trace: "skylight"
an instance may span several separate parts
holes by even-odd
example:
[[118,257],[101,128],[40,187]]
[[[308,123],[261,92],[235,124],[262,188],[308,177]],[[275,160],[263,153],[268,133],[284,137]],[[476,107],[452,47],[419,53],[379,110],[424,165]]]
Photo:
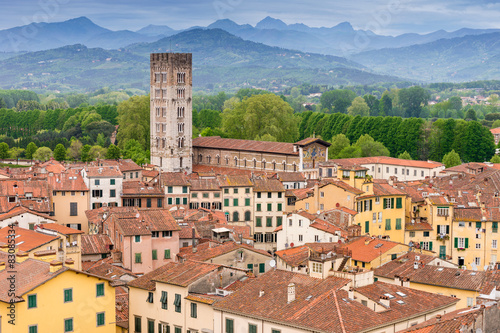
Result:
[[388,293],[387,293],[383,295],[386,296],[390,299],[392,299],[396,297]]
[[397,303],[402,305],[406,303],[405,302],[401,300],[399,300],[395,302],[397,302]]
[[396,294],[402,297],[406,297],[407,295],[403,293],[398,291],[397,293],[396,291]]

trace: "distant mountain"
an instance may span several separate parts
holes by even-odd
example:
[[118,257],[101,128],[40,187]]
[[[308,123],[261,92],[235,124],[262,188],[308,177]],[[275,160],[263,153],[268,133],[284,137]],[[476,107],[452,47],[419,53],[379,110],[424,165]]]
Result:
[[152,37],[161,36],[166,37],[177,33],[178,31],[175,30],[167,26],[163,25],[149,25],[137,31],[136,32],[143,35]]
[[204,30],[200,29],[187,31],[152,43],[138,43],[119,50],[105,50],[101,48],[88,48],[80,44],[50,50],[27,53],[0,61],[0,88],[26,88],[38,91],[90,91],[105,86],[115,89],[136,88],[149,91],[149,52],[193,52],[194,72],[193,82],[195,89],[208,91],[217,90],[234,90],[244,87],[257,87],[279,91],[285,87],[297,85],[306,82],[335,85],[360,84],[370,84],[378,82],[394,82],[401,81],[397,77],[372,73],[362,66],[344,58],[299,52],[247,41],[219,29]]
[[24,26],[4,30],[0,30],[0,52],[38,51],[45,50],[78,43],[93,47],[100,47],[108,49],[116,48],[136,42],[157,40],[156,39],[130,31],[113,31],[101,27],[95,24],[86,17],[81,17],[58,23],[34,23]]
[[498,79],[500,75],[500,32],[486,34],[472,35],[449,39],[442,39],[429,43],[401,48],[376,50],[353,55],[351,59],[379,72],[390,73],[394,75],[431,82],[442,81],[464,81],[486,79]]

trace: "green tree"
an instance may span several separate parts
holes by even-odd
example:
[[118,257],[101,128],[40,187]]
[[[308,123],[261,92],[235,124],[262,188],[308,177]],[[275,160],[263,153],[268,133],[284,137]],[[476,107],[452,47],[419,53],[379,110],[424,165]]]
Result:
[[495,155],[491,158],[490,162],[492,163],[496,163],[494,164],[500,163],[500,157],[499,155]]
[[340,89],[324,92],[321,97],[320,101],[322,108],[326,108],[330,113],[337,112],[342,113],[346,113],[348,108],[351,104],[354,99],[355,99],[356,95],[353,91],[345,89]]
[[64,161],[66,158],[66,149],[63,144],[58,144],[54,150],[54,158],[58,161]]
[[99,133],[96,140],[97,145],[102,146],[100,147],[105,147],[106,143],[105,135],[103,133]]
[[370,108],[362,97],[356,97],[352,102],[351,106],[348,109],[348,114],[352,116],[360,115],[361,116],[369,116],[370,114]]
[[479,123],[475,121],[469,121],[467,124],[462,143],[462,156],[465,161],[472,162],[482,162],[490,160],[495,152],[494,138],[489,129],[483,126]]
[[108,149],[101,147],[103,146],[96,145],[94,146],[92,146],[89,152],[89,155],[91,160],[102,159],[106,156],[107,150]]
[[273,142],[277,142],[276,138],[271,135],[267,133],[261,136],[258,136],[254,139],[257,141],[264,141]]
[[472,109],[468,109],[464,117],[465,120],[472,120],[477,121],[476,111],[475,110],[471,108]]
[[92,161],[91,155],[90,154],[90,150],[93,147],[87,144],[82,147],[80,153],[82,163],[83,162],[88,162]]
[[450,168],[461,164],[461,160],[459,154],[454,151],[456,150],[452,150],[452,151],[444,155],[442,162],[445,166],[446,168]]
[[372,116],[377,116],[379,115],[380,101],[373,95],[368,94],[364,96],[363,97],[370,110],[369,114]]
[[5,159],[9,157],[9,145],[7,143],[3,142],[1,143],[0,144],[0,159]]
[[38,148],[36,144],[32,142],[31,142],[27,145],[25,153],[26,158],[27,158],[31,160],[33,159],[33,155],[36,151]]
[[221,112],[214,110],[213,110],[204,109],[199,112],[198,117],[199,128],[202,129],[207,127],[214,128],[220,127],[222,123],[222,119]]
[[72,138],[71,143],[67,150],[67,156],[72,159],[76,161],[80,160],[82,146],[83,146],[80,140],[74,139],[73,140]]
[[389,150],[380,142],[375,141],[370,135],[366,134],[361,136],[353,146],[358,148],[361,152],[361,157],[384,156],[390,156]]
[[399,100],[400,105],[404,108],[405,112],[405,117],[421,117],[422,105],[427,105],[430,95],[428,91],[421,87],[417,86],[412,86],[414,87],[400,89],[398,94]]
[[339,153],[338,158],[355,158],[362,157],[362,153],[361,148],[354,145],[346,147]]
[[121,151],[119,147],[118,147],[113,144],[111,144],[108,148],[106,155],[106,159],[115,159],[115,160],[119,159],[121,155]]
[[496,119],[498,120],[495,120],[492,124],[491,128],[494,129],[492,128],[496,128],[500,127],[500,119]]
[[406,151],[405,151],[398,156],[399,159],[412,160],[412,158],[410,154]]
[[334,136],[333,136],[329,143],[333,144],[328,148],[328,154],[330,159],[334,159],[338,157],[341,151],[345,148],[350,146],[350,142],[348,138],[343,134],[339,134]]
[[120,148],[123,149],[126,142],[132,139],[136,140],[143,148],[144,150],[149,149],[150,127],[150,112],[149,95],[144,96],[134,96],[118,105],[118,118],[119,130],[117,136],[118,143]]
[[46,161],[50,159],[53,155],[53,154],[52,150],[48,147],[39,147],[33,155],[33,159],[41,161]]
[[380,100],[379,111],[379,115],[384,116],[392,116],[392,108],[393,110],[392,100],[390,96],[388,91],[385,91],[382,96]]
[[0,109],[8,107],[7,106],[7,105],[2,97],[1,99],[0,97]]
[[22,155],[25,151],[25,149],[20,148],[16,147],[12,147],[9,152],[10,157],[14,159],[18,159],[18,157]]
[[448,102],[449,102],[451,108],[457,111],[461,109],[462,109],[462,101],[460,97],[455,96],[450,98],[449,98]]
[[123,152],[124,159],[125,158],[129,158],[139,165],[146,163],[148,163],[149,159],[149,153],[143,150],[142,146],[136,140],[132,139],[129,139],[125,144],[125,148]]
[[255,95],[235,104],[233,108],[224,110],[223,115],[223,130],[229,137],[233,138],[254,140],[258,136],[268,134],[274,137],[280,142],[294,142],[298,137],[298,118],[294,117],[293,110],[290,105],[274,94],[265,94],[263,95]]

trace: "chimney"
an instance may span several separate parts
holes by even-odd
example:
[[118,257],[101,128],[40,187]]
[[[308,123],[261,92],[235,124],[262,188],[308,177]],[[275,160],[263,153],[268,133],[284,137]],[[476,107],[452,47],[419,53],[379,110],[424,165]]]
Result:
[[410,278],[408,277],[404,278],[402,278],[402,286],[408,288],[410,288]]
[[63,263],[61,261],[53,260],[54,261],[50,262],[50,272],[52,273],[56,272],[63,267]]
[[290,303],[294,301],[295,299],[295,285],[294,283],[290,283],[287,288],[288,288],[288,294],[287,303]]
[[394,284],[397,285],[401,285],[401,279],[399,275],[395,275],[394,278]]
[[28,258],[29,260],[29,256],[27,252],[18,252],[16,255],[16,259],[17,263],[21,263],[27,260]]
[[192,228],[192,252],[195,253],[197,252],[196,235],[196,231],[194,225]]
[[436,320],[437,322],[441,321],[442,315],[438,314],[437,316],[436,314]]
[[351,287],[350,286],[348,294],[348,298],[354,300],[354,289],[355,288]]
[[67,259],[64,264],[66,267],[70,268],[74,268],[74,263],[75,263],[73,259]]
[[259,293],[259,297],[262,297],[264,295],[264,291],[262,290],[260,290]]
[[387,296],[380,296],[380,303],[384,306],[388,308],[390,308],[390,304],[389,297]]

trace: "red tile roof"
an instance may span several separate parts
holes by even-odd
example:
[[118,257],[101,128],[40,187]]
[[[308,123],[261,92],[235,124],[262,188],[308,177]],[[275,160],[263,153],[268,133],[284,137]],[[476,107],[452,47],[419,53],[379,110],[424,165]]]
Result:
[[308,260],[310,251],[308,246],[304,245],[302,246],[296,247],[288,249],[277,251],[276,250],[275,255],[284,261],[288,265],[293,267],[297,267],[300,265],[307,265]]
[[192,250],[192,246],[181,248],[178,257],[180,258],[197,261],[204,262],[206,261],[228,253],[240,250],[246,250],[254,252],[263,255],[267,257],[272,257],[269,253],[265,251],[256,249],[252,247],[245,244],[239,244],[233,241],[229,241],[221,244],[218,244],[214,242],[210,242],[199,244],[197,247],[197,252],[193,253]]
[[[368,263],[374,260],[386,252],[390,250],[400,244],[395,242],[385,240],[377,238],[365,237],[360,237],[348,243],[342,244],[342,247],[347,248],[352,252],[352,259],[355,260]],[[369,244],[365,244],[366,241]]]
[[123,192],[122,196],[127,196],[156,197],[163,197],[165,194],[163,189],[156,184],[149,184],[142,181],[128,181],[123,183]]
[[275,179],[259,178],[253,180],[254,186],[253,192],[284,192],[285,190],[282,184],[279,180]]
[[277,176],[280,181],[283,182],[305,182],[306,180],[304,176],[301,172],[277,172]]
[[43,223],[45,224],[41,224],[37,225],[37,229],[43,230],[44,229],[57,232],[58,233],[65,235],[81,234],[85,233],[83,231],[67,227],[66,226],[55,223]]
[[94,275],[103,277],[112,280],[121,280],[122,276],[127,275],[136,279],[138,276],[134,274],[129,270],[119,266],[113,264],[112,258],[105,258],[94,262],[91,266],[86,268],[85,271],[89,273]]
[[220,188],[219,183],[217,179],[192,179],[194,180],[190,180],[191,186],[190,190],[193,191],[220,191]]
[[122,178],[123,174],[117,166],[90,166],[85,168],[88,178]]
[[298,155],[298,151],[294,152],[294,143],[275,142],[259,141],[250,140],[228,139],[217,136],[211,137],[198,137],[193,140],[193,148],[206,148],[213,149],[236,150],[241,151],[262,152],[289,155]]
[[91,235],[82,235],[81,240],[81,249],[82,255],[102,254],[106,254],[110,253],[110,246],[112,243],[108,235],[101,234],[95,234]]
[[479,313],[483,311],[481,308],[464,308],[466,309],[461,309],[441,315],[439,321],[435,316],[428,320],[400,332],[427,333],[458,332],[464,332],[464,325],[468,325],[471,327],[475,327],[476,317]]
[[405,226],[405,230],[408,231],[432,231],[433,229],[433,228],[429,223],[425,222],[416,222],[412,223],[406,223]]
[[56,174],[47,176],[47,181],[50,185],[51,189],[54,191],[89,191],[80,173],[76,172],[70,170],[69,172],[65,173]]
[[[16,245],[17,249],[24,252],[28,252],[33,250],[39,248],[44,245],[60,238],[59,236],[52,236],[44,234],[31,230],[20,228],[18,227],[14,227],[16,237]],[[5,227],[0,230],[0,243],[8,244],[8,239],[10,227]]]
[[252,187],[254,186],[252,182],[248,176],[242,175],[221,175],[217,177],[220,187]]
[[0,221],[17,216],[21,214],[29,213],[30,214],[36,215],[51,221],[56,221],[55,219],[51,217],[47,214],[40,213],[36,211],[32,210],[29,209],[23,206],[18,205],[14,207],[9,211],[3,214],[0,214]]
[[188,178],[184,173],[180,172],[162,172],[159,177],[161,178],[161,185],[164,186],[190,186],[190,184]]

